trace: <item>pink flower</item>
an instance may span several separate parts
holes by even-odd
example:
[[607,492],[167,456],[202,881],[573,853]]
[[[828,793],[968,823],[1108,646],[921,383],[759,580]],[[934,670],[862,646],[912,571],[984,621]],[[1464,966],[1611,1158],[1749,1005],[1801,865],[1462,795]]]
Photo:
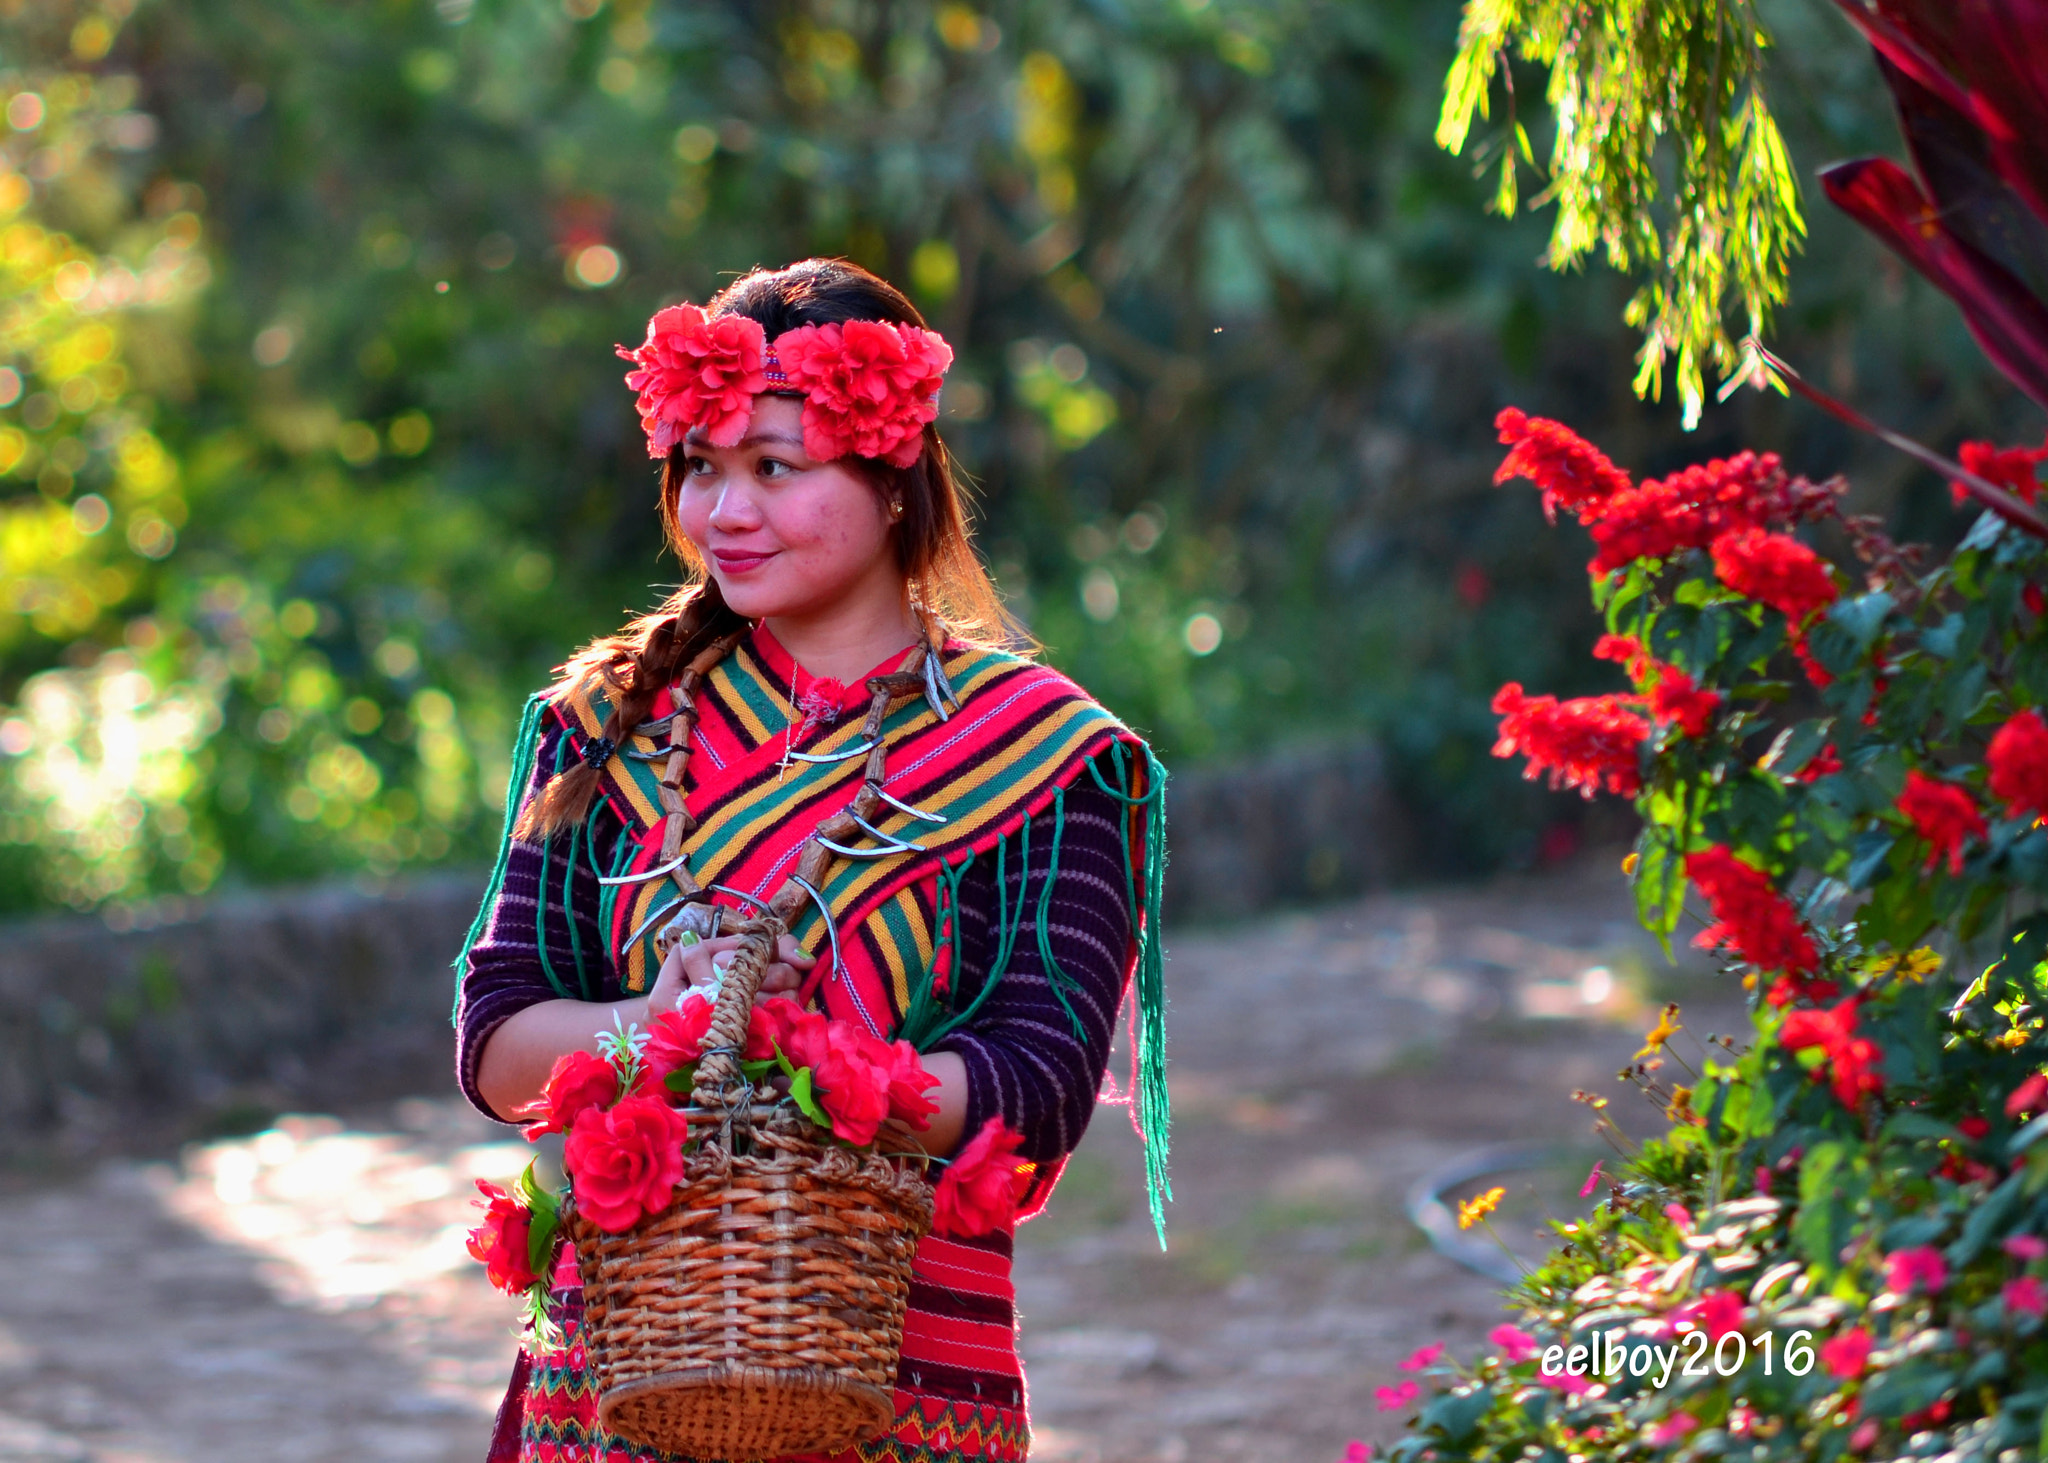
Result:
[[1370,1450],[1362,1440],[1353,1439],[1347,1443],[1345,1453],[1339,1463],[1370,1463]]
[[1535,1338],[1511,1324],[1503,1324],[1492,1329],[1487,1336],[1488,1342],[1500,1351],[1505,1361],[1510,1365],[1522,1362],[1537,1354],[1539,1348]]
[[770,384],[764,372],[765,340],[761,325],[745,315],[727,314],[712,320],[696,305],[685,304],[661,310],[650,319],[645,343],[633,350],[619,346],[616,353],[638,366],[625,377],[626,384],[639,394],[636,406],[648,438],[650,458],[663,459],[691,428],[701,426],[712,446],[732,446],[743,437],[752,416],[754,398]]
[[1603,1160],[1596,1160],[1579,1192],[1579,1197],[1583,1199],[1591,1195],[1597,1189],[1603,1178]]
[[1946,1283],[1947,1273],[1945,1261],[1939,1251],[1931,1247],[1924,1246],[1895,1252],[1886,1258],[1886,1289],[1900,1295],[1905,1295],[1922,1288],[1929,1294],[1938,1293]]
[[1663,1447],[1680,1440],[1699,1426],[1698,1420],[1687,1413],[1679,1412],[1654,1425],[1646,1435],[1646,1441],[1653,1447]]
[[2024,1079],[2008,1097],[2005,1104],[2006,1115],[2016,1118],[2040,1109],[2048,1102],[2048,1075],[2037,1072]]
[[2006,1309],[2011,1312],[2024,1313],[2038,1318],[2048,1312],[2048,1295],[2037,1280],[2030,1276],[2021,1276],[2008,1281],[2004,1286],[2001,1293]]
[[1679,1322],[1705,1331],[1711,1340],[1716,1340],[1728,1333],[1741,1331],[1744,1317],[1744,1303],[1733,1291],[1724,1290],[1710,1293],[1680,1309],[1674,1318]]
[[2001,1248],[2007,1253],[2025,1262],[2039,1259],[2048,1254],[2048,1243],[2031,1234],[2014,1234],[2001,1241]]
[[1573,1395],[1579,1395],[1589,1392],[1593,1384],[1588,1377],[1564,1371],[1548,1373],[1539,1368],[1536,1380],[1539,1384],[1557,1389]]
[[1420,1394],[1420,1386],[1412,1380],[1405,1380],[1392,1387],[1383,1386],[1376,1389],[1377,1405],[1378,1410],[1384,1412],[1399,1410],[1409,1406]]
[[1853,1431],[1849,1440],[1849,1449],[1853,1452],[1865,1452],[1876,1443],[1881,1434],[1881,1425],[1876,1419],[1866,1418]]
[[1675,1202],[1665,1205],[1662,1212],[1682,1233],[1690,1233],[1694,1223],[1693,1218],[1688,1209],[1681,1204]]
[[1444,1343],[1432,1343],[1418,1349],[1398,1364],[1399,1369],[1406,1371],[1421,1371],[1435,1363],[1445,1350]]
[[1843,1380],[1852,1380],[1861,1375],[1866,1366],[1873,1347],[1872,1338],[1864,1328],[1856,1327],[1830,1339],[1819,1348],[1819,1358],[1822,1368],[1830,1375]]
[[850,454],[880,459],[900,468],[914,465],[922,450],[923,428],[937,417],[939,385],[954,356],[949,346],[934,332],[883,321],[856,321],[798,328],[778,336],[772,350],[793,388],[804,391],[803,432],[806,453],[825,462]]

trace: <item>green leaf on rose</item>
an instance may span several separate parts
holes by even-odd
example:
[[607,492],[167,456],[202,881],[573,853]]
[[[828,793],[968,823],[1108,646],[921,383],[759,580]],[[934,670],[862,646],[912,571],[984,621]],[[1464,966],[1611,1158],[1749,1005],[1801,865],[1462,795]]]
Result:
[[830,1127],[829,1119],[818,1105],[813,1095],[813,1069],[808,1066],[795,1071],[791,1085],[790,1096],[800,1111],[820,1127]]

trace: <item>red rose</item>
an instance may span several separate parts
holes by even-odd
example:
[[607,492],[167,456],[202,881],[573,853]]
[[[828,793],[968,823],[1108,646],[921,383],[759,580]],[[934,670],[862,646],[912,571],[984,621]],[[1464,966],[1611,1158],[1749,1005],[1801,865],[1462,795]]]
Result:
[[913,466],[922,450],[923,428],[937,417],[939,384],[952,361],[952,351],[938,334],[907,325],[860,320],[797,328],[778,336],[772,349],[791,385],[807,394],[802,416],[805,451],[823,462],[849,455],[881,459],[899,467]]
[[1007,1226],[1014,1220],[1017,1205],[1030,1184],[1032,1165],[1015,1159],[1023,1137],[1007,1129],[1000,1118],[991,1117],[947,1165],[936,1190],[934,1229],[951,1238],[977,1237]]
[[517,1203],[505,1189],[479,1178],[476,1183],[487,1204],[483,1221],[468,1233],[467,1252],[486,1266],[489,1284],[515,1296],[529,1289],[537,1280],[530,1263],[529,1246],[532,1212]]
[[529,1140],[553,1132],[566,1132],[586,1109],[608,1107],[618,1095],[618,1073],[605,1059],[581,1050],[567,1053],[558,1059],[544,1084],[540,1097],[519,1111],[539,1115],[523,1129]]
[[804,1065],[812,1067],[812,1092],[828,1118],[835,1136],[859,1147],[874,1142],[880,1126],[890,1115],[890,1070],[875,1060],[880,1044],[847,1022],[827,1023],[825,1049]]
[[620,1232],[667,1206],[683,1170],[683,1146],[689,1130],[683,1115],[655,1097],[627,1097],[609,1110],[588,1107],[578,1116],[565,1142],[564,1166],[571,1179],[578,1210],[605,1231]]
[[[645,1068],[644,1089],[658,1096],[665,1092],[665,1078],[672,1073],[698,1060],[711,1023],[714,1004],[700,993],[693,993],[676,1008],[654,1019],[650,1026],[649,1038],[641,1054]],[[676,1101],[688,1095],[678,1094]]]
[[924,1095],[925,1091],[940,1084],[940,1079],[925,1068],[918,1054],[909,1042],[900,1040],[892,1043],[875,1042],[874,1060],[886,1075],[890,1118],[921,1131],[929,1126],[928,1118],[939,1110],[939,1105]]

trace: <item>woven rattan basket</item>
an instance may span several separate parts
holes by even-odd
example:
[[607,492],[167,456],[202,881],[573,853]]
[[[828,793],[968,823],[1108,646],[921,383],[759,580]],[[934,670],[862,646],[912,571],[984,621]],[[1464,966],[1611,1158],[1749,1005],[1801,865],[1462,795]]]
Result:
[[607,1430],[640,1444],[700,1459],[749,1460],[838,1451],[878,1435],[890,1425],[913,1250],[931,1223],[933,1190],[919,1173],[896,1162],[817,1142],[811,1122],[792,1110],[748,1102],[733,1054],[744,1046],[748,1014],[781,924],[767,918],[740,927],[746,941],[727,968],[692,1095],[690,1122],[716,1128],[689,1158],[672,1204],[625,1233],[609,1234],[570,1211],[566,1220],[582,1279],[585,1343],[599,1389],[599,1419]]

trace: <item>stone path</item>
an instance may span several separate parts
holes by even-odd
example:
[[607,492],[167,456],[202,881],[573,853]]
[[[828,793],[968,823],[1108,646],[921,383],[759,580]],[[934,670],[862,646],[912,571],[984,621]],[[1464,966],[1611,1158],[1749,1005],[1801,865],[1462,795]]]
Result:
[[[1371,1396],[1412,1348],[1439,1338],[1469,1348],[1504,1317],[1492,1285],[1429,1250],[1401,1213],[1401,1196],[1417,1177],[1462,1152],[1511,1139],[1564,1145],[1549,1170],[1512,1176],[1500,1231],[1533,1254],[1541,1204],[1561,1213],[1595,1151],[1573,1087],[1618,1093],[1613,1078],[1661,998],[1675,989],[1700,1033],[1737,1020],[1719,981],[1670,971],[1629,921],[1625,890],[1607,862],[1566,875],[1392,896],[1170,940],[1177,1191],[1170,1252],[1160,1255],[1145,1215],[1137,1144],[1119,1110],[1101,1112],[1049,1213],[1020,1233],[1019,1291],[1040,1463],[1335,1463],[1349,1438],[1384,1434]],[[458,1103],[435,1097],[341,1119],[312,1116],[160,1161],[111,1164],[74,1183],[12,1181],[0,1200],[0,1463],[320,1463],[367,1459],[478,1463],[512,1352],[512,1304],[489,1290],[463,1251],[473,1179],[514,1174],[529,1150]]]

